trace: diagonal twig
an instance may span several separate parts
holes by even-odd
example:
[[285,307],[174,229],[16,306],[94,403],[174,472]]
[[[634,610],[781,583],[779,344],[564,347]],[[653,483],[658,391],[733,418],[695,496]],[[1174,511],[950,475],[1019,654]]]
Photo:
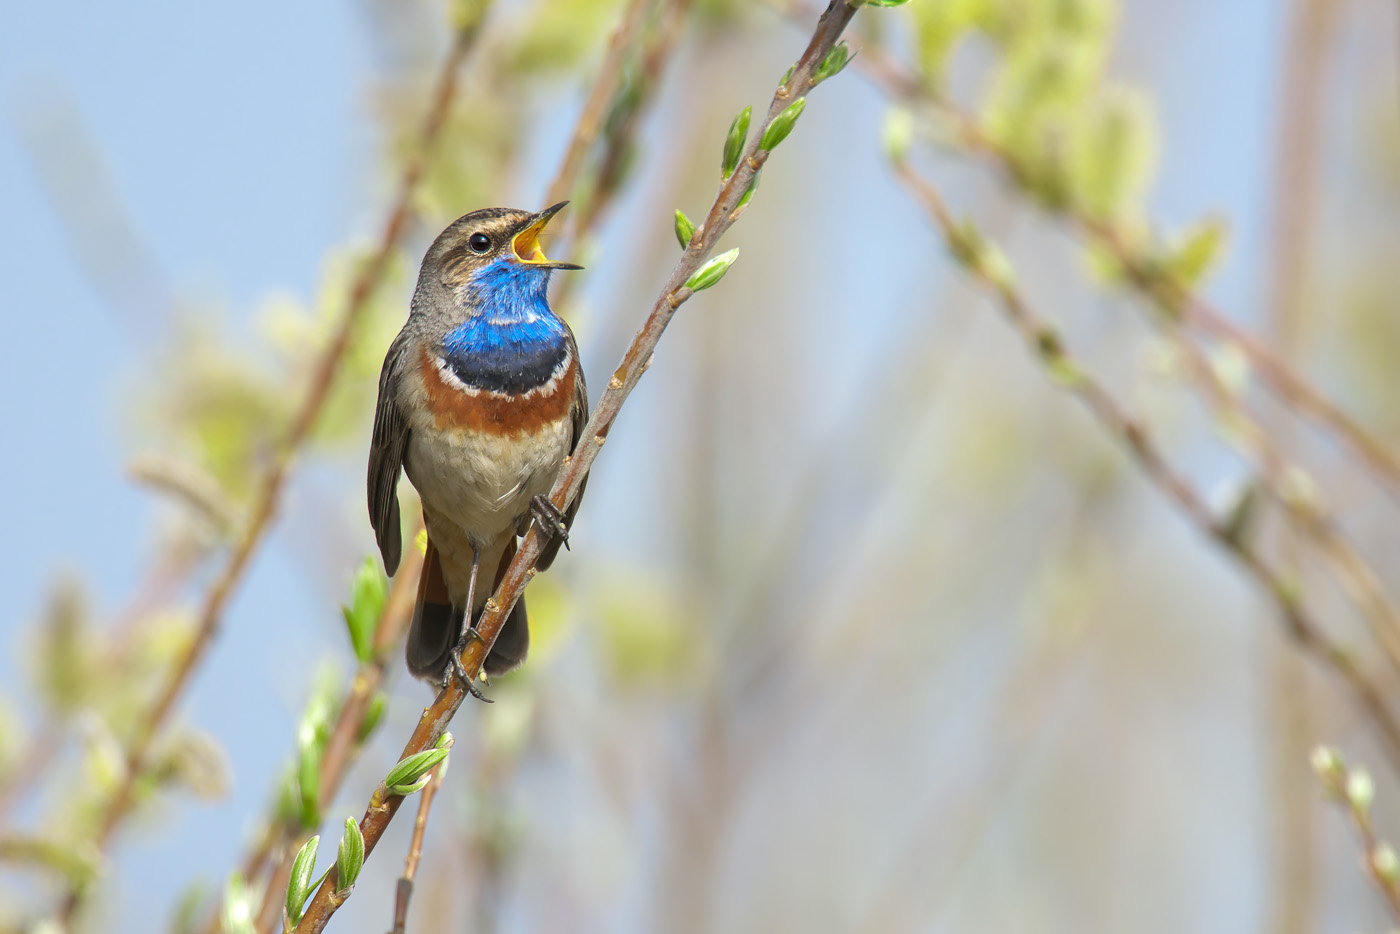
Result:
[[547,192],[544,204],[553,204],[565,199],[573,189],[583,165],[583,160],[600,132],[607,107],[621,78],[623,66],[651,0],[628,0],[628,4],[610,40],[608,51],[581,112],[561,166]]
[[[813,73],[836,43],[856,11],[847,0],[832,0],[820,19],[808,45],[785,82],[776,91],[767,112],[733,174],[723,184],[704,222],[696,231],[599,400],[576,449],[554,486],[551,497],[557,507],[565,507],[578,491],[626,399],[650,363],[653,352],[677,308],[694,293],[686,284],[736,219],[740,201],[771,153],[758,147],[764,131],[778,114],[813,87]],[[463,652],[463,665],[469,672],[478,672],[507,615],[534,574],[542,543],[538,532],[532,524],[497,589],[483,609],[474,637]],[[404,756],[426,749],[436,742],[467,695],[466,687],[454,679],[425,711],[405,747]],[[333,869],[316,892],[297,930],[298,934],[318,934],[343,901]],[[375,792],[360,825],[368,857],[404,799]]]
[[389,934],[405,934],[407,915],[417,870],[421,857],[427,821],[433,801],[442,784],[447,768],[445,761],[433,770],[433,777],[420,793],[419,805],[409,848],[405,862],[405,869],[397,884],[392,928]]

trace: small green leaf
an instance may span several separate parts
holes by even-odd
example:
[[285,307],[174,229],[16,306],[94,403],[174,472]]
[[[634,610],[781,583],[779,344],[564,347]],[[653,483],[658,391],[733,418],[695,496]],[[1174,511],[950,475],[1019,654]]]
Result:
[[698,269],[685,283],[685,287],[697,292],[715,285],[722,279],[739,255],[739,249],[735,248],[711,259]]
[[1393,886],[1400,882],[1400,859],[1389,843],[1382,841],[1377,843],[1370,855],[1371,864],[1376,873],[1386,884]]
[[277,820],[289,824],[300,821],[301,807],[300,803],[298,766],[294,764],[286,767],[278,782],[274,807],[274,814]]
[[427,773],[448,756],[452,742],[451,733],[445,733],[435,748],[418,752],[404,758],[397,763],[386,777],[384,783],[391,795],[407,795],[422,788],[426,783]]
[[805,97],[798,99],[777,115],[765,129],[759,145],[760,149],[770,151],[777,147],[791,132],[796,122],[805,108]]
[[352,583],[350,604],[342,608],[357,659],[362,663],[367,663],[371,660],[373,635],[387,598],[388,582],[374,558],[366,558],[358,570]]
[[1204,219],[1187,230],[1170,249],[1169,253],[1163,260],[1164,269],[1180,285],[1187,288],[1195,287],[1217,263],[1228,238],[1228,231],[1223,220],[1217,217]]
[[1232,491],[1220,521],[1221,535],[1224,541],[1236,546],[1245,545],[1254,529],[1261,497],[1260,483],[1256,479],[1252,478]]
[[864,0],[864,5],[879,7],[896,7],[901,6],[909,2],[909,0]]
[[489,4],[486,0],[454,0],[449,6],[449,18],[454,28],[460,31],[475,28],[484,16]]
[[222,910],[222,930],[228,934],[256,934],[254,922],[255,907],[253,903],[254,897],[253,893],[240,873],[234,873],[229,879],[225,889]]
[[898,107],[891,110],[887,115],[883,131],[883,143],[886,155],[893,163],[902,163],[907,157],[914,138],[914,124],[912,115],[906,108]]
[[295,857],[291,871],[286,899],[286,914],[293,926],[299,923],[303,914],[306,901],[310,893],[319,843],[319,835],[314,835],[306,842]]
[[319,800],[320,765],[322,749],[313,743],[301,747],[299,751],[297,780],[300,804],[299,818],[303,827],[308,828],[315,827],[320,823]]
[[739,161],[746,143],[752,110],[751,106],[745,108],[736,117],[732,123],[727,135],[723,151],[722,170],[722,177],[727,180],[733,173]]
[[1366,768],[1358,767],[1350,771],[1345,788],[1346,796],[1353,809],[1362,814],[1367,813],[1374,799],[1374,783]]
[[387,707],[387,697],[383,691],[376,691],[368,703],[357,738],[357,743],[364,743],[382,721]]
[[1323,781],[1330,785],[1336,785],[1344,771],[1345,767],[1340,755],[1335,749],[1325,746],[1317,746],[1310,755],[1310,762],[1314,770]]
[[812,75],[811,86],[814,87],[823,81],[837,74],[847,66],[853,57],[847,44],[844,40],[829,51]]
[[676,236],[682,249],[687,249],[696,229],[695,225],[685,214],[682,210],[676,209],[674,227]]
[[796,65],[795,63],[789,66],[780,82],[780,86],[786,86],[795,70]]
[[750,183],[748,188],[736,206],[736,211],[746,207],[752,199],[754,194],[758,188],[762,175],[762,170],[759,170],[754,176]]
[[352,888],[359,876],[365,858],[365,842],[357,821],[353,818],[347,818],[345,822],[345,831],[340,843],[336,862],[339,887],[339,891],[344,892]]

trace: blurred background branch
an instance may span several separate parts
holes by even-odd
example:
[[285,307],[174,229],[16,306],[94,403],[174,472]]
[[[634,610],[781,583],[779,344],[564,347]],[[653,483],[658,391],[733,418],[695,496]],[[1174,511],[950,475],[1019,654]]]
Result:
[[1304,607],[1295,587],[1274,571],[1248,543],[1250,516],[1239,510],[1219,518],[1186,480],[1172,469],[1143,426],[1121,410],[1111,393],[1093,378],[1069,352],[1057,330],[1029,307],[1015,286],[1015,272],[1000,249],[990,243],[968,222],[959,222],[950,213],[939,192],[913,171],[902,155],[895,154],[895,171],[915,194],[944,235],[950,255],[993,294],[1052,379],[1076,395],[1159,489],[1175,502],[1184,517],[1203,534],[1223,546],[1261,585],[1276,603],[1285,628],[1298,645],[1342,678],[1382,739],[1393,766],[1400,772],[1400,725],[1389,706],[1386,696],[1344,648],[1335,644]]
[[[561,511],[577,496],[624,402],[652,361],[654,352],[674,313],[695,293],[718,283],[738,255],[737,249],[705,261],[726,231],[734,224],[771,152],[785,140],[803,109],[804,95],[818,84],[843,32],[858,8],[845,0],[831,0],[803,53],[778,86],[768,110],[749,141],[742,133],[737,147],[727,143],[722,185],[702,224],[693,229],[684,252],[604,390],[549,496]],[[476,678],[504,622],[535,572],[542,545],[536,522],[532,524],[483,609],[461,655],[461,667]],[[400,763],[431,750],[443,737],[447,727],[473,686],[452,678],[424,712],[400,756]],[[333,869],[318,889],[296,929],[299,934],[318,934],[343,902],[344,887]],[[360,823],[366,858],[373,851],[404,798],[376,791]],[[730,165],[728,152],[735,148],[743,153]]]

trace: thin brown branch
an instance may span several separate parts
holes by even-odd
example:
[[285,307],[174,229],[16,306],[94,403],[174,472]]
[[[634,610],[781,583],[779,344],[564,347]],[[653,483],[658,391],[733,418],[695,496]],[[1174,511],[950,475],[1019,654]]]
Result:
[[1394,670],[1400,674],[1400,610],[1387,593],[1379,576],[1341,530],[1337,521],[1302,471],[1285,457],[1274,435],[1248,411],[1237,395],[1228,388],[1205,352],[1186,335],[1176,334],[1177,341],[1206,400],[1238,446],[1255,459],[1263,488],[1281,505],[1294,530],[1313,545],[1332,570],[1339,584],[1360,612]]
[[[258,486],[249,522],[202,603],[193,640],[183,652],[136,728],[127,752],[125,776],[100,815],[94,845],[103,852],[134,803],[136,787],[144,771],[152,743],[214,640],[228,603],[242,581],[251,558],[264,539],[274,517],[286,479],[298,452],[305,444],[329,396],[358,325],[408,225],[412,211],[412,196],[429,162],[456,91],[458,70],[476,41],[481,18],[458,32],[440,71],[416,149],[405,166],[394,205],[382,231],[378,246],[355,280],[334,335],[316,363],[306,393],[273,460]],[[80,898],[75,887],[64,898],[59,914],[66,923],[78,909]]]
[[[758,147],[764,131],[776,115],[812,87],[812,74],[840,37],[856,11],[846,0],[832,0],[789,78],[777,90],[736,171],[723,183],[703,224],[696,231],[596,405],[575,452],[564,467],[550,496],[561,509],[573,499],[597,456],[625,401],[651,362],[653,352],[676,310],[694,293],[685,286],[735,220],[739,202],[771,153]],[[461,661],[469,672],[478,672],[505,619],[536,570],[542,542],[533,524],[496,590],[486,604]],[[406,756],[434,745],[468,694],[465,686],[454,679],[425,711],[402,752]],[[323,930],[342,900],[337,895],[338,881],[333,870],[318,890],[297,929],[298,934],[314,934]],[[401,804],[403,798],[375,792],[360,825],[368,858]]]
[[[607,69],[600,71],[597,81],[611,80],[614,86],[611,97],[613,108],[606,120],[604,144],[598,160],[598,167],[588,186],[589,192],[572,224],[576,242],[595,229],[604,211],[617,193],[623,179],[624,169],[641,117],[653,99],[660,84],[661,73],[682,33],[682,26],[693,0],[664,0],[658,23],[644,44],[637,81],[640,91],[633,96]],[[572,294],[583,280],[576,275],[561,279],[555,293],[556,307],[563,309],[567,315]],[[569,169],[563,164],[551,185],[551,189],[560,188]],[[574,130],[574,140],[580,139],[585,132],[585,110]],[[627,109],[615,119],[616,107],[624,101]],[[567,152],[572,153],[574,149],[572,142]],[[590,99],[597,94],[596,85]]]
[[1289,636],[1305,651],[1342,680],[1351,690],[1360,708],[1369,716],[1393,765],[1400,771],[1400,723],[1391,711],[1381,690],[1346,651],[1335,644],[1299,599],[1294,587],[1269,566],[1228,521],[1218,518],[1187,480],[1172,468],[1144,426],[1125,413],[1110,392],[1090,376],[1067,351],[1054,327],[1037,315],[1006,277],[996,275],[977,259],[966,232],[952,216],[938,191],[903,161],[896,162],[896,172],[933,219],[954,254],[993,296],[1039,360],[1082,401],[1108,434],[1118,442],[1151,482],[1175,504],[1182,516],[1231,555],[1273,601]]
[[1334,749],[1319,746],[1312,754],[1312,764],[1329,796],[1345,807],[1363,845],[1362,865],[1384,898],[1393,921],[1400,924],[1400,862],[1391,846],[1378,838],[1371,817],[1371,806],[1374,787],[1369,773],[1363,768],[1349,768]]
[[[1332,56],[1332,0],[1296,0],[1278,100],[1278,135],[1272,197],[1274,216],[1269,272],[1268,329],[1280,357],[1296,367],[1300,357],[1307,305],[1305,299],[1309,270],[1309,242],[1317,209],[1323,116],[1322,89]],[[1297,653],[1285,651],[1266,651],[1275,768],[1264,769],[1271,792],[1272,858],[1276,871],[1269,873],[1271,892],[1263,929],[1278,934],[1304,934],[1312,928],[1319,895],[1318,864],[1319,812],[1304,774],[1296,765],[1305,753],[1315,727],[1311,683]],[[1278,539],[1280,565],[1302,581],[1300,546],[1296,532],[1285,524]],[[1291,453],[1297,446],[1296,422],[1279,418],[1268,426],[1282,452]]]
[[[621,182],[629,148],[635,135],[638,122],[659,89],[662,71],[683,31],[682,26],[694,0],[663,0],[658,22],[642,51],[637,80],[640,92],[613,126],[609,126],[604,148],[600,156],[592,191],[575,225],[579,231],[591,230]],[[565,282],[576,282],[579,277],[569,277]]]
[[431,781],[421,790],[418,810],[408,852],[405,861],[405,869],[397,884],[393,922],[391,934],[405,934],[408,907],[412,896],[415,876],[421,857],[427,821],[432,803],[442,783],[447,770],[445,761],[434,769]]

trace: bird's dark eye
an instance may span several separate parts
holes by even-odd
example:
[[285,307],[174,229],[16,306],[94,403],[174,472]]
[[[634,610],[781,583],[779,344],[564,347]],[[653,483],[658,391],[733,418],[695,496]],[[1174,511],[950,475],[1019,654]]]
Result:
[[474,252],[481,253],[487,252],[491,247],[491,240],[487,235],[480,233],[476,233],[471,235],[468,241],[469,246]]

